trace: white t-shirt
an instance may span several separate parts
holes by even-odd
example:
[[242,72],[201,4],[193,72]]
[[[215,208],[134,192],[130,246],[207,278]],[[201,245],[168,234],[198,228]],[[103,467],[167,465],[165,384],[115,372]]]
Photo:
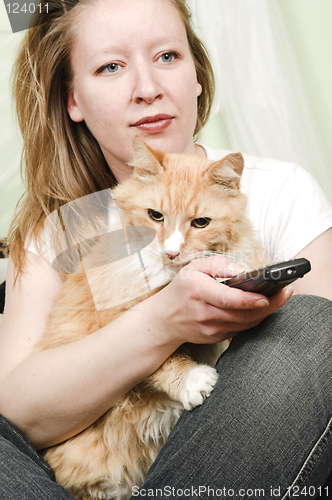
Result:
[[[313,240],[332,226],[332,208],[321,188],[309,173],[297,165],[280,161],[270,158],[262,158],[243,154],[245,165],[241,181],[241,191],[247,195],[248,200],[247,213],[254,227],[257,237],[272,260],[276,262],[291,259],[296,255]],[[232,152],[203,146],[210,160],[218,160]]]
[[[286,163],[273,159],[244,155],[245,166],[241,181],[241,191],[247,195],[248,200],[247,213],[253,225],[257,238],[272,260],[276,262],[290,259],[294,257],[313,240],[332,226],[332,209],[320,187],[310,174],[296,164]],[[50,240],[45,231],[42,235],[42,254],[51,264],[56,256],[50,244]],[[203,146],[209,159],[218,160],[232,152],[219,149],[213,149],[207,146]],[[26,246],[26,249],[34,253],[39,254],[32,239]]]

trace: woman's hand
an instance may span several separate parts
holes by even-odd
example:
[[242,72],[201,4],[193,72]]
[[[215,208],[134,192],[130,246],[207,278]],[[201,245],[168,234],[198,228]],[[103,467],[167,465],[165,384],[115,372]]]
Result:
[[158,325],[158,330],[162,329],[176,341],[180,344],[185,342],[200,343],[215,343],[234,336],[237,332],[248,329],[257,325],[266,317],[283,306],[293,293],[292,287],[287,287],[268,299],[262,295],[229,287],[216,281],[212,277],[231,277],[243,271],[243,267],[221,256],[215,256],[207,258],[195,260],[183,268],[169,285],[149,300],[157,302],[153,307],[154,314],[159,318]]

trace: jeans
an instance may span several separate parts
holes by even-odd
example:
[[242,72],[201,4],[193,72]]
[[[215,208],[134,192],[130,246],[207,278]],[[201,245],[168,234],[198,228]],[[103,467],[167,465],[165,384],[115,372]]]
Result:
[[[211,396],[201,405],[190,412],[184,411],[152,466],[142,487],[133,489],[132,498],[238,498],[245,499],[332,498],[332,302],[318,297],[300,295],[294,297],[280,310],[266,318],[259,326],[237,335],[226,352],[220,358],[216,366],[220,376]],[[2,417],[0,421],[0,500],[64,500],[72,498],[55,480],[46,463],[12,425]]]

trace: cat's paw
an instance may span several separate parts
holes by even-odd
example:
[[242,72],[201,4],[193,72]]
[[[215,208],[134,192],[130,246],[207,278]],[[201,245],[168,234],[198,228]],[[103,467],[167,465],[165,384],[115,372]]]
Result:
[[191,410],[195,407],[202,404],[205,398],[210,395],[218,378],[218,372],[213,368],[206,365],[200,365],[190,369],[187,374],[180,392],[180,398],[183,405],[186,410]]

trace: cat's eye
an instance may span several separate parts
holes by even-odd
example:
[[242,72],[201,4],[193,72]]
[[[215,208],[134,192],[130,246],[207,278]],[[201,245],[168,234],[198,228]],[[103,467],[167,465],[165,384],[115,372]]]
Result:
[[151,219],[157,222],[162,222],[164,219],[164,215],[160,212],[152,209],[148,209],[148,213]]
[[205,218],[197,218],[193,220],[192,220],[191,224],[193,227],[200,228],[205,228],[210,223],[211,219],[207,217],[203,217]]

